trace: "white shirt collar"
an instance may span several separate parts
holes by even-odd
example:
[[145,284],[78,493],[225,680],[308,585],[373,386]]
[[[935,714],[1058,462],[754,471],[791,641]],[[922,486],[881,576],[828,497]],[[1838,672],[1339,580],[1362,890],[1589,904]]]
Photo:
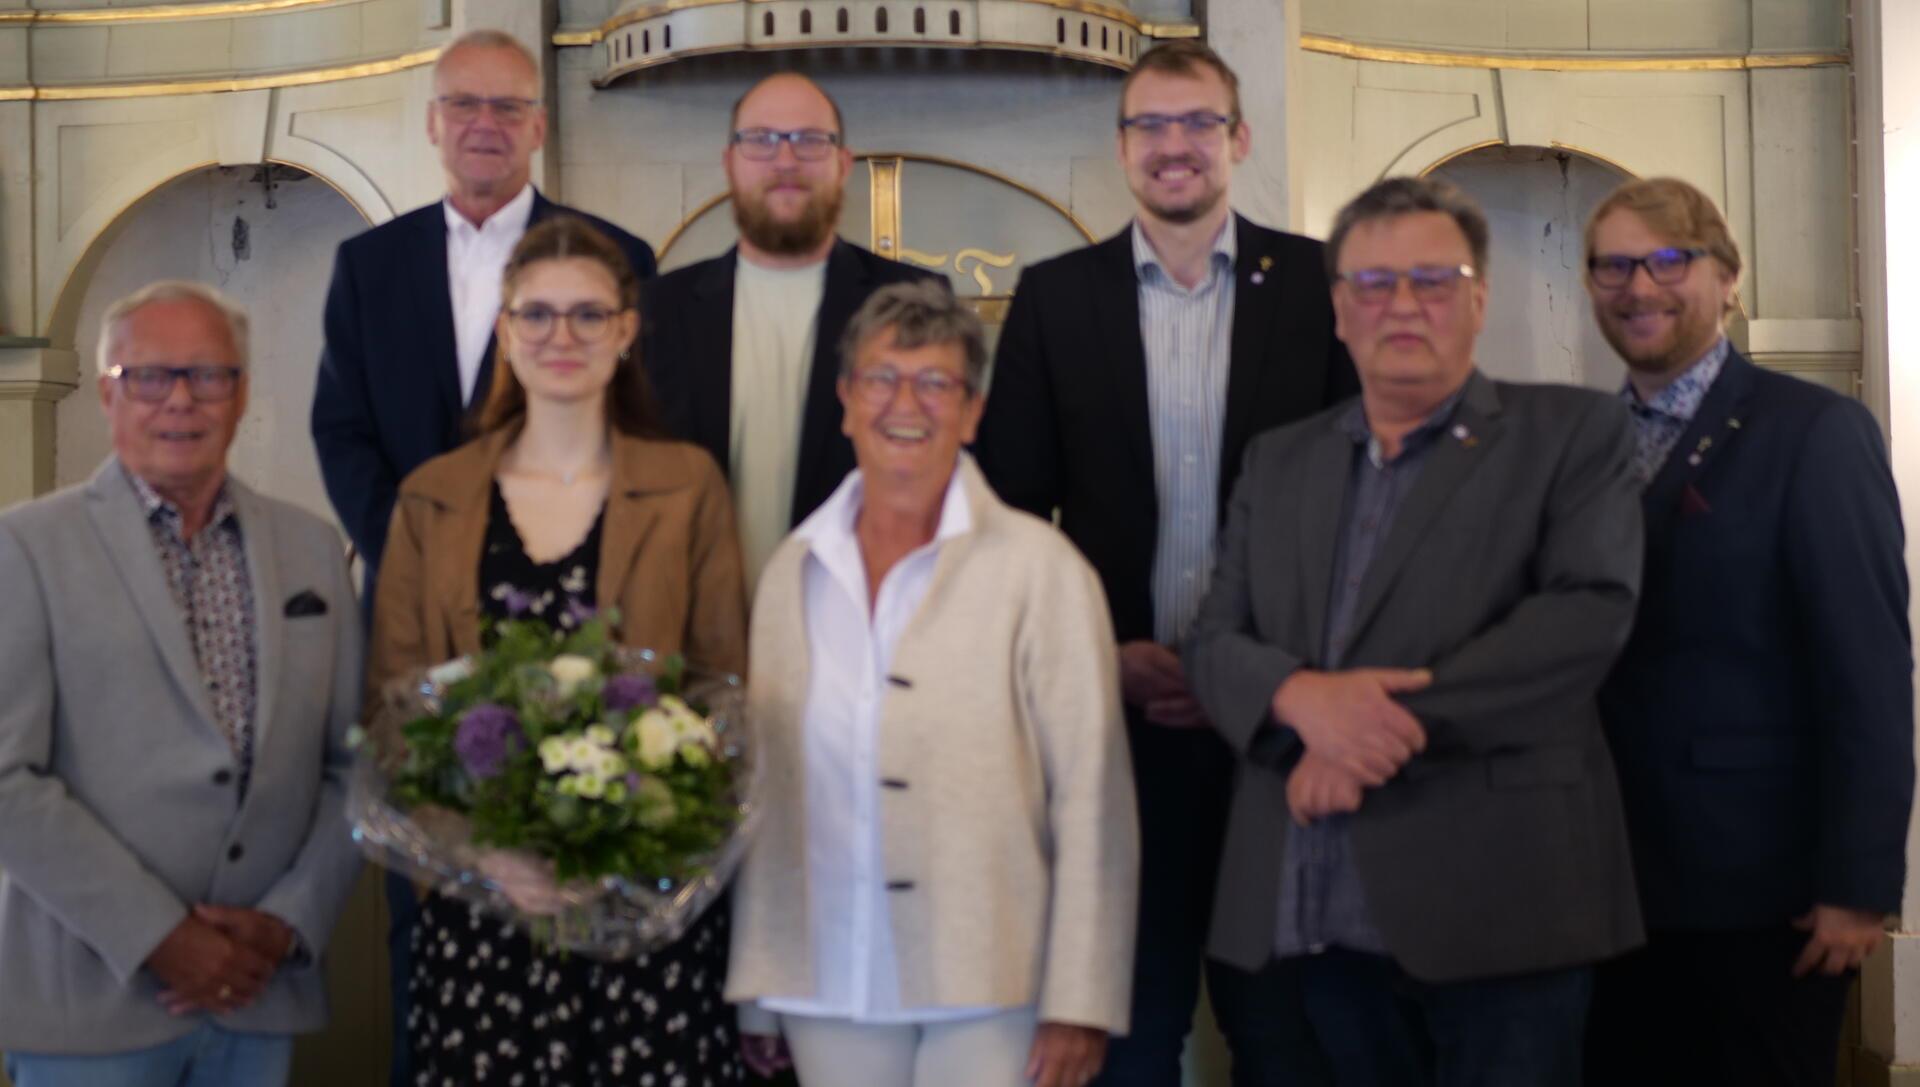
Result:
[[[822,506],[802,522],[794,533],[809,542],[811,551],[817,554],[834,547],[856,546],[855,525],[864,497],[862,470],[855,468]],[[972,511],[965,492],[962,467],[971,455],[962,450],[957,459],[945,492],[940,519],[932,544],[938,544],[971,531],[973,524]]]
[[484,237],[511,237],[516,239],[524,233],[529,223],[533,206],[534,188],[530,181],[509,201],[477,227],[456,210],[450,198],[443,198],[443,210],[449,234],[465,238],[477,235]]

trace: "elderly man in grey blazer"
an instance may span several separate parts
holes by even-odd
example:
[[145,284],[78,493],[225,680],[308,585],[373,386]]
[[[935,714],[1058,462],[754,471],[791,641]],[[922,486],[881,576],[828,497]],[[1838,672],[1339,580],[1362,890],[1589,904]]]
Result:
[[15,1087],[270,1087],[287,1081],[293,1034],[322,1027],[327,1008],[319,957],[360,864],[343,818],[348,728],[357,716],[362,643],[339,535],[320,518],[254,493],[226,474],[226,456],[248,396],[246,316],[207,286],[167,281],[114,304],[103,321],[98,385],[115,452],[87,483],[0,513],[0,579],[9,601],[0,611],[0,974],[0,1046]]
[[1241,757],[1210,943],[1239,999],[1222,1002],[1242,1084],[1576,1085],[1592,963],[1639,943],[1641,935],[1617,785],[1596,708],[1596,693],[1633,622],[1642,529],[1626,414],[1616,399],[1574,388],[1494,382],[1476,372],[1472,351],[1484,318],[1487,221],[1468,197],[1441,181],[1395,178],[1378,183],[1340,212],[1328,248],[1338,334],[1352,353],[1363,388],[1359,399],[1255,440],[1230,504],[1218,568],[1186,654],[1198,699]]

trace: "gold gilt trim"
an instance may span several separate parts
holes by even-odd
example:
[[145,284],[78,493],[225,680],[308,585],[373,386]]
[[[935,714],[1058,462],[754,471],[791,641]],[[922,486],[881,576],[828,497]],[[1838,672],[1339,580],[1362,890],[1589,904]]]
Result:
[[703,201],[673,229],[659,247],[657,257],[660,262],[664,262],[668,254],[678,240],[690,226],[714,208],[730,199],[731,191],[723,191]]
[[[1609,167],[1629,178],[1635,178],[1639,176],[1636,172],[1617,160],[1587,148],[1553,139],[1548,146],[1552,150],[1561,151],[1587,158]],[[1416,176],[1425,177],[1454,161],[1471,153],[1493,147],[1508,146],[1507,141],[1499,139],[1489,139],[1470,144],[1451,151],[1420,170]]]
[[972,163],[936,155],[906,152],[860,151],[855,153],[859,160],[885,159],[945,166],[978,174],[1014,188],[1042,202],[1065,218],[1091,243],[1100,239],[1067,207],[1051,197],[1027,184],[998,171]]
[[1613,168],[1628,178],[1640,178],[1637,172],[1621,162],[1608,156],[1584,147],[1553,139],[1550,144],[1553,149],[1565,151],[1591,159]]
[[[582,46],[598,44],[615,31],[638,22],[684,10],[726,4],[766,3],[774,0],[664,0],[658,3],[615,14],[596,28],[555,32],[550,41],[557,46]],[[1162,34],[1149,32],[1146,24],[1130,11],[1089,0],[1014,0],[1022,4],[1046,7],[1104,18],[1123,24],[1136,33],[1158,37]],[[1166,36],[1189,37],[1199,36],[1198,26],[1189,28],[1184,24],[1152,24],[1159,30],[1168,32]],[[922,44],[906,37],[882,40],[876,44]],[[823,46],[874,43],[841,41],[819,43]]]
[[1849,64],[1851,59],[1848,52],[1792,54],[1620,56],[1589,54],[1552,56],[1456,52],[1367,45],[1322,35],[1303,34],[1299,41],[1303,50],[1351,59],[1443,67],[1540,71],[1729,71],[1778,68],[1797,68]]
[[901,183],[902,160],[898,157],[877,158],[867,158],[870,178],[870,239],[875,251],[885,257],[898,260],[905,244],[900,237],[901,213]]
[[[59,285],[53,295],[54,304],[48,312],[47,332],[51,338],[71,341],[75,340],[73,328],[56,329],[56,325],[69,315],[76,325],[79,317],[77,305],[71,314],[62,313],[68,291],[75,286],[75,277],[95,254],[95,249],[113,228],[136,206],[163,188],[182,178],[218,165],[217,159],[207,159],[187,165],[153,182],[136,195],[120,204],[86,243],[79,255],[64,271]],[[63,331],[63,336],[51,336],[56,331]]]
[[0,11],[0,25],[21,24],[175,21],[264,14],[309,7],[343,3],[343,0],[221,0],[209,3],[156,5],[141,7],[99,8],[50,11],[28,10]]
[[[1069,221],[1089,243],[1097,241],[1097,236],[1065,206],[1051,197],[1027,184],[995,170],[958,160],[939,156],[900,152],[867,152],[855,151],[857,161],[889,160],[895,163],[916,162],[946,166],[978,174],[1003,183],[1045,204]],[[730,192],[723,191],[702,202],[675,227],[657,249],[659,259],[664,262],[668,253],[691,224],[716,207],[730,198]]]
[[91,84],[33,87],[0,87],[0,101],[30,99],[46,101],[135,98],[233,92],[304,86],[389,74],[433,63],[442,48],[438,46],[383,60],[317,69],[309,69],[246,77],[133,83]]
[[367,210],[340,184],[330,177],[313,167],[286,159],[269,156],[264,161],[270,165],[280,165],[300,170],[323,184],[344,200],[368,226],[376,225]]
[[1195,39],[1202,36],[1200,25],[1193,23],[1142,23],[1137,30],[1141,35],[1161,40],[1180,39]]
[[[817,50],[871,46],[938,47],[941,42],[905,37],[884,38],[844,38],[832,40],[761,43],[749,41],[680,49],[658,53],[635,62],[622,61],[618,66],[610,66],[592,78],[595,87],[605,87],[625,76],[691,57],[729,53]],[[978,42],[961,43],[961,47],[1031,52],[1062,57],[1115,68],[1124,71],[1132,67],[1132,60],[1091,52],[1082,52],[1066,47],[982,40]]]
[[1477,151],[1492,147],[1503,146],[1505,141],[1497,138],[1479,141],[1450,151],[1418,171],[1416,177],[1425,177],[1456,159]]

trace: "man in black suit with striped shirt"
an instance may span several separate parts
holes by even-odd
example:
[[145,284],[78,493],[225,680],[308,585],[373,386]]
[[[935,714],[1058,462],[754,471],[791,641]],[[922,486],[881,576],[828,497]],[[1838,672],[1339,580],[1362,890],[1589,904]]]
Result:
[[[1189,690],[1177,651],[1210,580],[1215,528],[1248,440],[1257,432],[1315,413],[1359,389],[1348,355],[1336,338],[1321,243],[1255,225],[1232,212],[1227,199],[1232,166],[1246,157],[1252,136],[1240,115],[1236,77],[1218,56],[1198,42],[1159,45],[1141,56],[1122,88],[1117,151],[1138,208],[1133,225],[1113,238],[1025,269],[1003,329],[975,455],[994,488],[1011,504],[1059,522],[1101,575],[1116,630],[1142,824],[1142,880],[1130,1035],[1114,1040],[1100,1084],[1169,1087],[1180,1082],[1179,1061],[1194,1012],[1232,776],[1232,758]],[[1230,998],[1209,981],[1230,1044],[1235,1032]]]

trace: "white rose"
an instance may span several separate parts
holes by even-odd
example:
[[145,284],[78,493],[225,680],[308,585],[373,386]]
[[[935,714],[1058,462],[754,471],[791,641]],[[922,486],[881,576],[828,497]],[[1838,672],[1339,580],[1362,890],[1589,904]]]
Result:
[[623,775],[627,769],[626,760],[616,753],[611,751],[603,751],[598,755],[593,768],[593,772],[605,778],[614,778]]
[[668,715],[676,734],[685,735],[692,731],[706,728],[706,719],[691,709],[681,698],[671,695],[660,698],[658,708]]
[[575,654],[563,654],[554,658],[546,667],[556,681],[558,692],[563,697],[569,697],[584,683],[598,676],[598,668],[592,660]]
[[546,772],[552,774],[561,772],[569,767],[567,741],[559,737],[549,737],[540,744],[538,752]]
[[568,741],[567,752],[567,766],[577,771],[587,771],[598,758],[599,748],[587,739],[576,735]]
[[469,677],[473,674],[474,666],[471,658],[463,656],[443,663],[428,669],[426,675],[429,682],[439,687],[444,688]]
[[585,730],[585,736],[587,740],[602,747],[612,747],[615,742],[615,735],[611,728],[604,725],[592,725]]
[[591,774],[583,774],[576,777],[578,795],[590,799],[598,799],[604,795],[607,783],[605,779]]
[[638,754],[641,764],[650,769],[657,769],[666,765],[673,757],[678,744],[678,737],[669,716],[658,709],[647,710],[633,725],[639,737]]

